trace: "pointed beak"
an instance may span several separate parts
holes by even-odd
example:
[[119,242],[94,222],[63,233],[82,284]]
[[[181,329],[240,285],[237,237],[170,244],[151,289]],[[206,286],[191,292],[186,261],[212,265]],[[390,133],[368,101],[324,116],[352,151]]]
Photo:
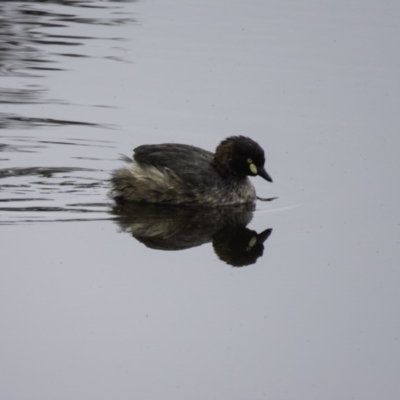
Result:
[[257,235],[257,241],[260,243],[264,243],[268,238],[271,234],[272,232],[272,228],[268,229],[267,229]]
[[273,181],[269,174],[266,171],[264,167],[260,168],[258,168],[258,175],[265,179],[266,180],[272,183]]

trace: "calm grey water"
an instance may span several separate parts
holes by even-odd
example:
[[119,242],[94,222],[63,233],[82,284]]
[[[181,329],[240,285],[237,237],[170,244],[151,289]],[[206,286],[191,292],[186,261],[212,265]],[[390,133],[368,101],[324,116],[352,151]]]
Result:
[[[400,7],[397,1],[248,1],[50,1],[1,1],[0,6],[0,227],[0,398],[10,400],[101,399],[324,399],[397,400],[400,395],[400,269],[399,113],[400,89]],[[257,203],[256,210],[229,210],[223,213],[139,207],[129,214],[115,210],[107,194],[109,173],[120,166],[119,156],[144,143],[183,142],[213,150],[220,140],[232,134],[246,134],[259,142],[267,152],[267,168],[274,179],[273,186],[260,179],[253,180],[259,196],[277,200]]]

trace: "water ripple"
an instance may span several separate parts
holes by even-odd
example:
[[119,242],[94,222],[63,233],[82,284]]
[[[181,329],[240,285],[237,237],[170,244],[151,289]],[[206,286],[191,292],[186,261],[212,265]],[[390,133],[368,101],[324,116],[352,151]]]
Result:
[[[0,217],[0,224],[9,224],[45,221],[71,221],[70,214],[86,214],[80,216],[79,220],[108,219],[109,203],[104,201],[107,197],[108,184],[103,171],[88,168],[70,167],[32,167],[26,168],[14,167],[0,170]],[[76,202],[77,196],[88,200],[83,202]]]
[[104,60],[103,71],[108,71],[112,63],[125,63],[124,57],[126,40],[123,36],[121,26],[136,23],[125,4],[132,1],[43,0],[15,1],[2,0],[0,4],[0,104],[4,106],[0,113],[0,200],[0,224],[15,224],[40,222],[101,220],[110,218],[107,194],[109,172],[103,168],[115,155],[114,142],[106,140],[109,136],[103,129],[114,130],[115,126],[105,123],[103,116],[114,108],[101,104],[102,98],[97,98],[91,103],[84,95],[94,89],[89,86],[82,92],[85,98],[74,96],[74,85],[83,85],[87,82],[81,77],[92,73],[92,68]]
[[[43,82],[35,79],[46,77],[47,73],[66,71],[67,67],[62,62],[62,58],[98,58],[99,54],[91,54],[88,50],[88,42],[95,40],[110,40],[123,42],[124,38],[118,38],[113,35],[111,28],[106,28],[102,37],[88,34],[82,35],[74,32],[74,25],[86,25],[89,32],[91,26],[101,26],[110,27],[134,23],[134,19],[126,12],[122,18],[119,12],[123,2],[111,1],[89,3],[85,1],[0,1],[0,76],[10,78],[7,86],[0,87],[0,104],[60,104],[69,105],[64,99],[47,98],[49,90]],[[54,118],[30,118],[2,112],[0,116],[0,129],[23,129],[34,126],[40,126],[73,124],[99,126],[85,122],[53,119]],[[105,54],[99,57],[117,62],[127,62],[122,55],[124,50],[121,47],[121,56],[113,54]],[[81,16],[82,11],[89,8],[95,11],[93,16]],[[18,81],[13,78],[23,78],[34,79],[37,81]],[[55,32],[62,27],[64,32]],[[48,5],[58,5],[52,8]]]

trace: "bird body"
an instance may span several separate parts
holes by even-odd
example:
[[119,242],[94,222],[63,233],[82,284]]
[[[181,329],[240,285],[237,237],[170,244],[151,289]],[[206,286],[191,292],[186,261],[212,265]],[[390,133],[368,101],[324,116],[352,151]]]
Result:
[[124,203],[131,202],[212,206],[242,204],[254,202],[256,198],[255,189],[247,176],[261,175],[266,180],[272,181],[264,168],[265,159],[263,150],[257,143],[250,139],[242,136],[235,136],[225,139],[217,148],[215,154],[197,147],[184,144],[174,144],[144,145],[137,147],[134,151],[133,160],[127,157],[123,158],[127,165],[114,172],[111,181],[112,186],[111,195],[118,203]]

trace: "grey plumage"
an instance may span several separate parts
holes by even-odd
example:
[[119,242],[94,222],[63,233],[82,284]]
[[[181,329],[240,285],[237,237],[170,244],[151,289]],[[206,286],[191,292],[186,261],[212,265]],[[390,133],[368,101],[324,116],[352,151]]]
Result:
[[[236,156],[241,151],[234,147],[235,141],[229,138],[220,144],[215,155],[210,152],[197,147],[181,144],[144,145],[137,147],[134,151],[133,159],[125,158],[127,165],[113,173],[111,180],[111,196],[119,203],[129,202],[198,205],[210,206],[240,204],[254,202],[256,198],[255,190],[247,176],[252,174],[248,169],[248,162],[251,158],[263,160],[259,168],[263,170],[264,153],[257,143],[248,138],[233,137],[245,140],[250,149],[245,151],[245,155]],[[240,162],[244,163],[245,172],[235,166]],[[231,158],[229,152],[234,152]],[[233,159],[236,164],[230,164]],[[220,154],[220,159],[215,158]]]

